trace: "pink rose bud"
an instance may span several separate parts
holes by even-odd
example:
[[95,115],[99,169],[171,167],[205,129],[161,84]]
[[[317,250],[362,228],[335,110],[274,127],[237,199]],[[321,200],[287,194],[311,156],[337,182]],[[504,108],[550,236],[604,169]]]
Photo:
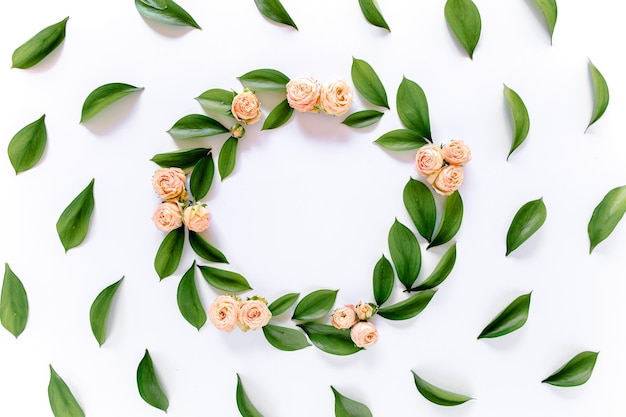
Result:
[[231,332],[236,327],[237,327],[240,309],[240,302],[231,296],[223,295],[218,297],[210,307],[208,313],[209,319],[217,329],[228,332]]
[[290,80],[286,85],[287,99],[290,107],[300,112],[306,112],[319,111],[317,107],[319,104],[320,93],[321,87],[318,82],[311,77],[301,77]]
[[352,89],[345,81],[341,80],[330,82],[322,86],[320,94],[320,106],[324,113],[330,115],[339,116],[348,112],[352,103]]
[[335,310],[331,319],[331,325],[338,329],[348,329],[357,323],[356,311],[353,305],[346,305],[343,307],[341,307]]
[[199,233],[205,230],[209,227],[210,220],[210,216],[205,204],[197,203],[195,204],[184,208],[183,215],[183,222],[187,228],[191,231]]
[[350,331],[350,335],[352,340],[357,347],[364,348],[374,345],[378,340],[378,333],[376,327],[370,322],[365,321],[361,321],[354,325]]
[[359,302],[356,306],[356,311],[358,319],[363,321],[368,320],[374,315],[375,311],[375,309],[373,305],[369,303],[365,303]]
[[169,232],[182,226],[182,212],[178,203],[172,202],[163,202],[157,206],[152,216],[152,219],[158,229],[164,232]]
[[449,195],[460,188],[464,179],[464,173],[462,168],[457,165],[448,165],[441,169],[441,170],[432,183],[433,187],[438,194],[445,195]]
[[255,330],[264,326],[268,323],[272,315],[265,300],[261,299],[253,299],[255,298],[242,302],[240,307],[238,319],[240,330],[246,331],[250,329]]
[[471,160],[471,152],[469,148],[463,141],[459,140],[453,140],[443,146],[441,151],[444,159],[447,163],[453,165],[457,165],[461,166],[467,163]]
[[432,144],[430,145],[424,145],[417,151],[415,167],[416,171],[422,175],[427,176],[431,175],[443,167],[444,161],[440,148]]
[[232,103],[231,110],[233,116],[236,120],[245,124],[252,124],[260,120],[262,116],[260,107],[260,103],[256,95],[248,89],[246,89],[241,93],[237,94],[234,98]]
[[154,190],[161,199],[165,201],[172,201],[185,200],[187,195],[185,187],[186,175],[182,169],[173,167],[175,168],[160,169],[155,172],[152,178],[152,183]]
[[231,136],[237,139],[239,139],[245,135],[245,130],[243,126],[239,124],[235,124],[230,128]]

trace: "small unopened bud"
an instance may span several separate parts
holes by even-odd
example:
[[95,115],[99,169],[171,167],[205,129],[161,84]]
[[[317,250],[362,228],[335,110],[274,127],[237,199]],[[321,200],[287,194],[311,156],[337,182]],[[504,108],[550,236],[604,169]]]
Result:
[[245,134],[245,130],[243,126],[239,124],[234,124],[230,129],[231,134],[234,138],[238,139],[244,136]]

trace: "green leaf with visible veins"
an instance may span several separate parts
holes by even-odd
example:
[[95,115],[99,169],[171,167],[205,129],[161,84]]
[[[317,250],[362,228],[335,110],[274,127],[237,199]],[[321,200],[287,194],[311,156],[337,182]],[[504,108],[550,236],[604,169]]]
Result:
[[17,175],[18,174],[31,168],[41,159],[45,149],[47,141],[47,133],[45,123],[45,114],[41,118],[29,124],[16,133],[9,143],[8,148],[8,155],[11,163]]
[[59,22],[43,29],[15,50],[12,56],[12,68],[27,69],[37,64],[53,51],[64,41],[66,33],[66,25],[69,17],[67,17]]

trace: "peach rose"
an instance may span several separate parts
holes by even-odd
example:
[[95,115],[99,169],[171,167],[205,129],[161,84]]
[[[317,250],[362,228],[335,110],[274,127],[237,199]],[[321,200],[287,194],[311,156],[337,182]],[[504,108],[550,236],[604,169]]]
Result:
[[442,195],[449,195],[461,187],[464,177],[464,173],[462,167],[455,165],[447,165],[439,171],[438,175],[433,174],[428,178],[436,192]]
[[440,148],[435,145],[431,144],[429,145],[424,145],[417,151],[415,167],[416,171],[422,175],[428,176],[436,172],[442,168],[444,164],[443,156]]
[[359,320],[368,320],[374,315],[375,311],[374,307],[371,305],[372,304],[359,302],[356,306],[356,310],[357,316]]
[[471,160],[471,152],[469,148],[463,141],[459,140],[453,140],[446,144],[442,147],[441,152],[445,161],[450,164],[455,165],[459,165],[461,166],[467,163]]
[[264,326],[268,323],[272,315],[265,300],[253,297],[253,298],[241,303],[238,318],[240,330],[246,331],[250,329],[255,330]]
[[160,198],[165,201],[185,200],[187,195],[185,187],[186,175],[182,169],[173,167],[171,168],[157,170],[152,177],[152,184],[155,191]]
[[152,216],[152,219],[158,229],[164,232],[169,232],[182,226],[182,213],[179,204],[172,202],[164,202],[158,205]]
[[331,325],[338,329],[347,329],[351,327],[357,323],[356,311],[353,305],[346,305],[343,307],[341,307],[335,310],[331,319]]
[[247,88],[243,92],[236,95],[233,100],[231,108],[231,112],[236,120],[246,124],[252,124],[260,120],[262,116],[260,107],[260,103],[256,95]]
[[317,107],[319,103],[320,93],[321,87],[318,82],[311,77],[301,77],[290,80],[286,85],[287,99],[290,106],[294,109],[300,112],[305,112],[318,111]]
[[182,218],[183,222],[187,228],[191,231],[199,233],[203,231],[209,227],[210,220],[210,216],[205,204],[197,203],[195,204],[184,208]]
[[350,332],[350,336],[352,340],[357,347],[364,348],[374,345],[378,340],[378,333],[376,327],[370,322],[363,321],[356,323],[352,328]]
[[330,82],[321,87],[320,98],[320,106],[324,113],[336,116],[342,115],[348,112],[352,103],[352,89],[345,81],[341,80]]
[[223,331],[230,332],[237,326],[240,308],[240,302],[231,296],[223,295],[218,297],[210,307],[208,313],[210,320],[216,328]]

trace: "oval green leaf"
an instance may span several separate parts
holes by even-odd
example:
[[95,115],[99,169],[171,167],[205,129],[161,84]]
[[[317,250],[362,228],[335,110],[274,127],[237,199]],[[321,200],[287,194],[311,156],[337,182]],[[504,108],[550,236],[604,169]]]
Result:
[[507,156],[507,161],[510,156],[525,140],[528,134],[530,126],[530,121],[527,109],[523,101],[517,93],[505,85],[504,88],[504,95],[508,105],[513,123],[513,141],[508,155]]
[[292,319],[302,321],[314,321],[323,318],[332,308],[335,302],[338,290],[331,290],[323,289],[314,291],[302,298],[302,299],[296,306]]
[[59,22],[43,29],[15,50],[12,56],[12,68],[27,69],[37,64],[52,52],[62,43],[65,38],[66,32],[66,24],[69,17],[67,17]]
[[173,274],[177,269],[181,259],[184,246],[185,235],[183,226],[169,232],[165,237],[159,247],[155,258],[154,265],[155,269],[161,280]]
[[254,0],[257,7],[261,14],[267,18],[272,21],[290,26],[297,30],[298,30],[297,26],[283,6],[279,0]]
[[341,123],[353,128],[364,128],[372,125],[378,122],[384,113],[380,112],[376,110],[363,110],[351,114],[344,119]]
[[45,114],[41,118],[29,124],[16,133],[8,144],[8,155],[11,163],[17,175],[18,174],[31,168],[41,159],[45,149],[47,141],[47,133],[45,123]]
[[303,323],[297,325],[303,329],[313,344],[319,349],[330,354],[342,356],[351,355],[363,349],[356,346],[352,340],[348,329],[337,329],[330,325],[315,323]]
[[535,0],[535,3],[539,6],[547,24],[550,36],[550,40],[552,44],[553,35],[557,19],[557,5],[555,0]]
[[421,291],[434,288],[440,285],[450,274],[455,264],[456,258],[456,243],[454,243],[444,254],[437,265],[435,269],[427,279],[417,287],[411,289],[411,291]]
[[151,357],[147,348],[145,354],[138,366],[137,371],[137,385],[141,397],[145,402],[154,407],[163,411],[166,411],[169,406],[169,402],[167,397],[162,388],[155,371]]
[[428,400],[433,403],[444,406],[454,406],[462,404],[474,398],[465,395],[456,393],[442,389],[426,381],[420,377],[413,371],[411,371],[413,375],[415,384],[419,392]]
[[383,28],[390,32],[390,29],[381,12],[376,0],[359,0],[359,4],[364,16],[368,22],[375,26]]
[[135,0],[135,6],[139,13],[146,19],[174,26],[184,26],[202,29],[189,13],[172,0]]
[[571,387],[581,385],[588,381],[591,376],[596,363],[599,352],[594,352],[586,351],[578,354],[550,376],[543,380],[542,382],[561,387]]
[[421,268],[421,252],[419,244],[413,232],[396,219],[389,232],[388,237],[388,243],[391,257],[397,273],[400,282],[409,290],[417,278]]
[[70,249],[80,245],[84,240],[87,234],[91,217],[94,207],[94,198],[93,194],[94,178],[88,185],[68,206],[61,214],[56,224],[57,233],[64,247],[66,252]]
[[204,92],[196,98],[205,110],[232,117],[232,102],[235,96],[235,92],[222,89],[211,89]]
[[599,119],[604,113],[608,106],[609,100],[609,93],[608,86],[605,79],[598,69],[589,60],[589,67],[591,75],[593,90],[594,104],[591,118],[586,130]]
[[237,405],[240,414],[244,417],[263,417],[250,400],[246,393],[244,389],[239,375],[237,373],[236,401]]
[[461,45],[466,51],[471,59],[473,59],[473,52],[479,40],[481,31],[481,19],[480,14],[475,4],[470,0],[447,0],[444,10],[445,19]]
[[412,130],[404,129],[397,129],[384,134],[375,141],[376,144],[388,150],[395,151],[405,151],[418,149],[427,143],[423,138]]
[[102,290],[98,295],[92,304],[90,310],[90,323],[93,334],[101,347],[106,339],[106,327],[109,311],[114,297],[124,277],[121,278],[121,279]]
[[[357,90],[366,100],[375,105],[389,109],[389,106],[385,89],[379,77],[370,64],[365,61],[353,57],[351,72],[352,80]],[[359,0],[362,8],[364,2],[376,5],[375,0]]]
[[285,312],[296,302],[300,295],[300,293],[289,293],[280,297],[269,305],[268,307],[273,317],[277,316]]
[[484,328],[478,337],[478,339],[485,338],[496,338],[510,333],[520,328],[526,323],[528,316],[531,298],[531,293],[519,296],[502,311]]
[[54,416],[57,417],[84,417],[85,415],[83,411],[67,385],[64,381],[55,371],[50,364],[50,378],[48,388],[48,396],[50,405]]
[[167,132],[175,139],[191,139],[207,137],[229,132],[229,129],[225,127],[219,122],[207,116],[198,114],[191,114],[183,117],[176,122]]
[[197,255],[210,262],[223,263],[228,263],[228,261],[224,254],[216,248],[210,244],[199,234],[193,231],[189,231],[189,241],[192,248]]
[[294,329],[269,324],[262,327],[263,333],[266,339],[271,345],[280,350],[287,351],[293,351],[302,349],[310,346],[304,334]]
[[160,166],[164,168],[177,167],[183,169],[189,168],[193,166],[204,157],[211,155],[211,148],[191,148],[167,153],[157,154],[152,157],[151,160]]
[[289,81],[289,77],[279,71],[272,69],[257,69],[249,72],[239,77],[238,78],[245,87],[253,91],[259,90],[274,91],[283,91],[286,89],[286,85]]
[[596,246],[611,234],[623,216],[626,211],[626,185],[615,188],[608,192],[603,199],[594,210],[591,218],[588,224],[588,234],[590,241],[590,254]]
[[434,231],[436,222],[436,204],[433,195],[428,186],[417,180],[410,178],[403,191],[403,198],[404,204],[412,220],[421,236],[425,238],[429,243],[432,239]]
[[444,244],[451,240],[456,234],[460,228],[463,216],[463,203],[460,195],[458,191],[455,191],[454,193],[447,197],[444,206],[444,211],[438,228],[432,241],[428,246],[429,248]]
[[88,95],[83,104],[80,122],[80,124],[89,120],[113,103],[134,92],[143,90],[143,87],[136,87],[128,84],[120,83],[109,83],[101,86],[97,88]]
[[372,417],[372,414],[368,407],[361,403],[351,399],[345,396],[338,392],[335,388],[331,386],[331,389],[334,395],[335,401],[335,417]]
[[210,152],[208,155],[201,158],[194,166],[190,179],[190,189],[191,193],[196,200],[199,200],[205,197],[209,191],[213,181],[215,169],[213,157]]
[[437,290],[433,289],[429,289],[417,293],[402,301],[387,307],[382,307],[378,310],[377,314],[389,320],[406,320],[414,317],[424,310],[435,294]]
[[373,274],[373,287],[374,297],[378,306],[381,305],[387,301],[392,293],[394,285],[394,272],[391,264],[387,258],[383,255],[375,266]]
[[237,273],[206,266],[198,266],[199,269],[202,275],[209,285],[216,289],[229,293],[236,293],[251,290],[252,288],[246,279],[241,275]]
[[5,270],[0,298],[0,324],[17,338],[25,329],[27,322],[29,309],[27,295],[22,283],[16,275],[12,271],[7,263],[5,263]]
[[261,130],[267,130],[274,129],[281,126],[287,122],[291,117],[293,113],[294,109],[290,106],[287,100],[285,99],[274,108],[268,115],[264,122]]
[[194,327],[199,330],[206,322],[207,317],[199,296],[195,281],[195,260],[192,265],[185,273],[181,279],[177,291],[177,302],[179,310],[185,319]]
[[430,128],[429,111],[427,100],[424,92],[420,86],[415,82],[404,77],[397,91],[396,104],[399,117],[404,126],[413,131],[420,137],[425,139],[429,142],[433,142]]
[[236,162],[236,154],[238,142],[238,139],[231,136],[227,140],[223,145],[218,156],[218,168],[220,175],[222,181],[231,174],[234,169]]
[[506,257],[534,234],[545,222],[547,214],[547,210],[542,198],[525,203],[515,215],[509,228],[506,239],[507,251],[506,249]]

